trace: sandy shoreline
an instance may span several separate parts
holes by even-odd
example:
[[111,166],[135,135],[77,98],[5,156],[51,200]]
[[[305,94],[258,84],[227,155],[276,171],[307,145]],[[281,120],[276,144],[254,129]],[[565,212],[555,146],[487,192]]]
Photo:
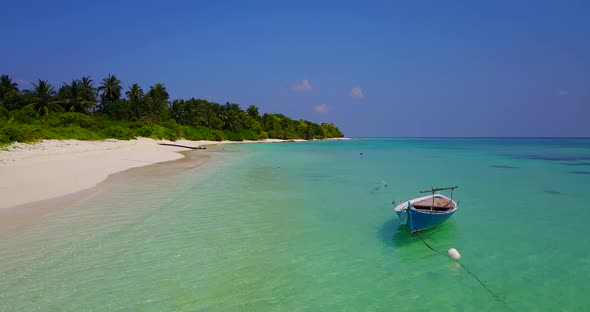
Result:
[[[98,141],[88,141],[68,140],[64,141],[48,140],[32,144],[14,144],[0,151],[0,210],[59,197],[89,189],[99,184],[112,174],[134,168],[162,162],[177,160],[185,156],[179,152],[192,150],[184,147],[159,145],[164,143],[195,147],[239,142],[192,141],[180,140],[174,142],[142,138],[129,141],[112,140]],[[285,142],[282,140],[265,140],[261,142]]]

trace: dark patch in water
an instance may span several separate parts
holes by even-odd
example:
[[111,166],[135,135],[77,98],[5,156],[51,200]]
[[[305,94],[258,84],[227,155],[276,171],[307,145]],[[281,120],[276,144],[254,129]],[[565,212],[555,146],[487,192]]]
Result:
[[[411,234],[405,224],[400,224],[398,217],[392,217],[383,224],[377,231],[377,238],[382,241],[382,243],[388,247],[401,247],[416,244],[422,244],[416,234]],[[456,227],[454,222],[446,221],[446,222],[433,228],[422,231],[421,236],[428,237],[432,235],[437,236],[437,239],[444,241],[454,241],[456,234]],[[403,255],[412,261],[415,261],[415,254],[412,252],[408,252]]]
[[433,149],[450,150],[473,150],[470,148],[463,147],[459,147],[441,146],[427,146],[423,148],[429,149]]
[[400,247],[408,245],[417,244],[421,242],[410,234],[406,226],[400,223],[398,217],[393,217],[388,220],[378,229],[377,234],[378,239],[382,241],[385,246],[390,247]]
[[590,160],[590,156],[588,155],[557,156],[545,155],[537,155],[531,154],[533,155],[514,155],[511,157],[518,159],[538,160],[553,161],[588,161]]
[[583,175],[590,175],[590,172],[588,171],[569,171],[568,173],[572,174]]
[[331,176],[325,175],[309,175],[308,177],[313,179],[317,179],[328,178]]
[[508,166],[502,165],[490,165],[489,167],[495,168],[508,169],[517,169],[521,167],[518,167]]
[[590,166],[590,162],[583,162],[579,163],[560,163],[561,165],[570,166]]
[[331,177],[327,175],[307,175],[305,176],[308,180],[316,182],[321,182],[329,180]]
[[378,191],[382,189],[382,188],[386,188],[389,186],[386,184],[383,186],[379,186],[374,188],[370,193],[373,194]]
[[557,195],[563,195],[563,193],[559,191],[555,190],[544,190],[545,195],[546,194]]
[[373,194],[378,191],[380,191],[380,190],[388,187],[388,184],[384,181],[380,181],[382,182],[376,184],[379,184],[375,186],[370,192],[372,194]]

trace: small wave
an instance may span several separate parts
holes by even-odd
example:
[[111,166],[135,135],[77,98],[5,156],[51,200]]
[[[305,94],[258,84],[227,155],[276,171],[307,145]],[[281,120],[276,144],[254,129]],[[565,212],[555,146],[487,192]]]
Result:
[[519,169],[520,167],[509,166],[503,165],[490,165],[489,167],[493,168],[508,169]]
[[583,175],[590,175],[590,171],[569,171],[568,173],[572,174]]

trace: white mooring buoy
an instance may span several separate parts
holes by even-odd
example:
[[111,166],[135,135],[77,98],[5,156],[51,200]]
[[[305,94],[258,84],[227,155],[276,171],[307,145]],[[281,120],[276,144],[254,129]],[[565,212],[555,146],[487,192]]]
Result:
[[460,253],[454,248],[452,248],[448,250],[448,256],[454,260],[459,260],[461,257]]

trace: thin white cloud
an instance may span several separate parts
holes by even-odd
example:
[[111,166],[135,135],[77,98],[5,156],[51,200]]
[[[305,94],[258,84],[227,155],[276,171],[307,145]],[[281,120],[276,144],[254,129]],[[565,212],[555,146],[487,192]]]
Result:
[[349,95],[350,97],[359,99],[364,97],[364,94],[362,88],[358,86],[354,87],[350,90]]
[[569,95],[569,91],[567,90],[562,89],[559,91],[559,95],[561,96],[565,96]]
[[303,81],[298,81],[292,86],[292,90],[296,92],[308,92],[313,90],[313,86],[310,84],[309,80],[301,80]]
[[329,106],[326,104],[320,104],[316,106],[315,106],[314,110],[318,113],[324,114],[329,112],[331,110]]

